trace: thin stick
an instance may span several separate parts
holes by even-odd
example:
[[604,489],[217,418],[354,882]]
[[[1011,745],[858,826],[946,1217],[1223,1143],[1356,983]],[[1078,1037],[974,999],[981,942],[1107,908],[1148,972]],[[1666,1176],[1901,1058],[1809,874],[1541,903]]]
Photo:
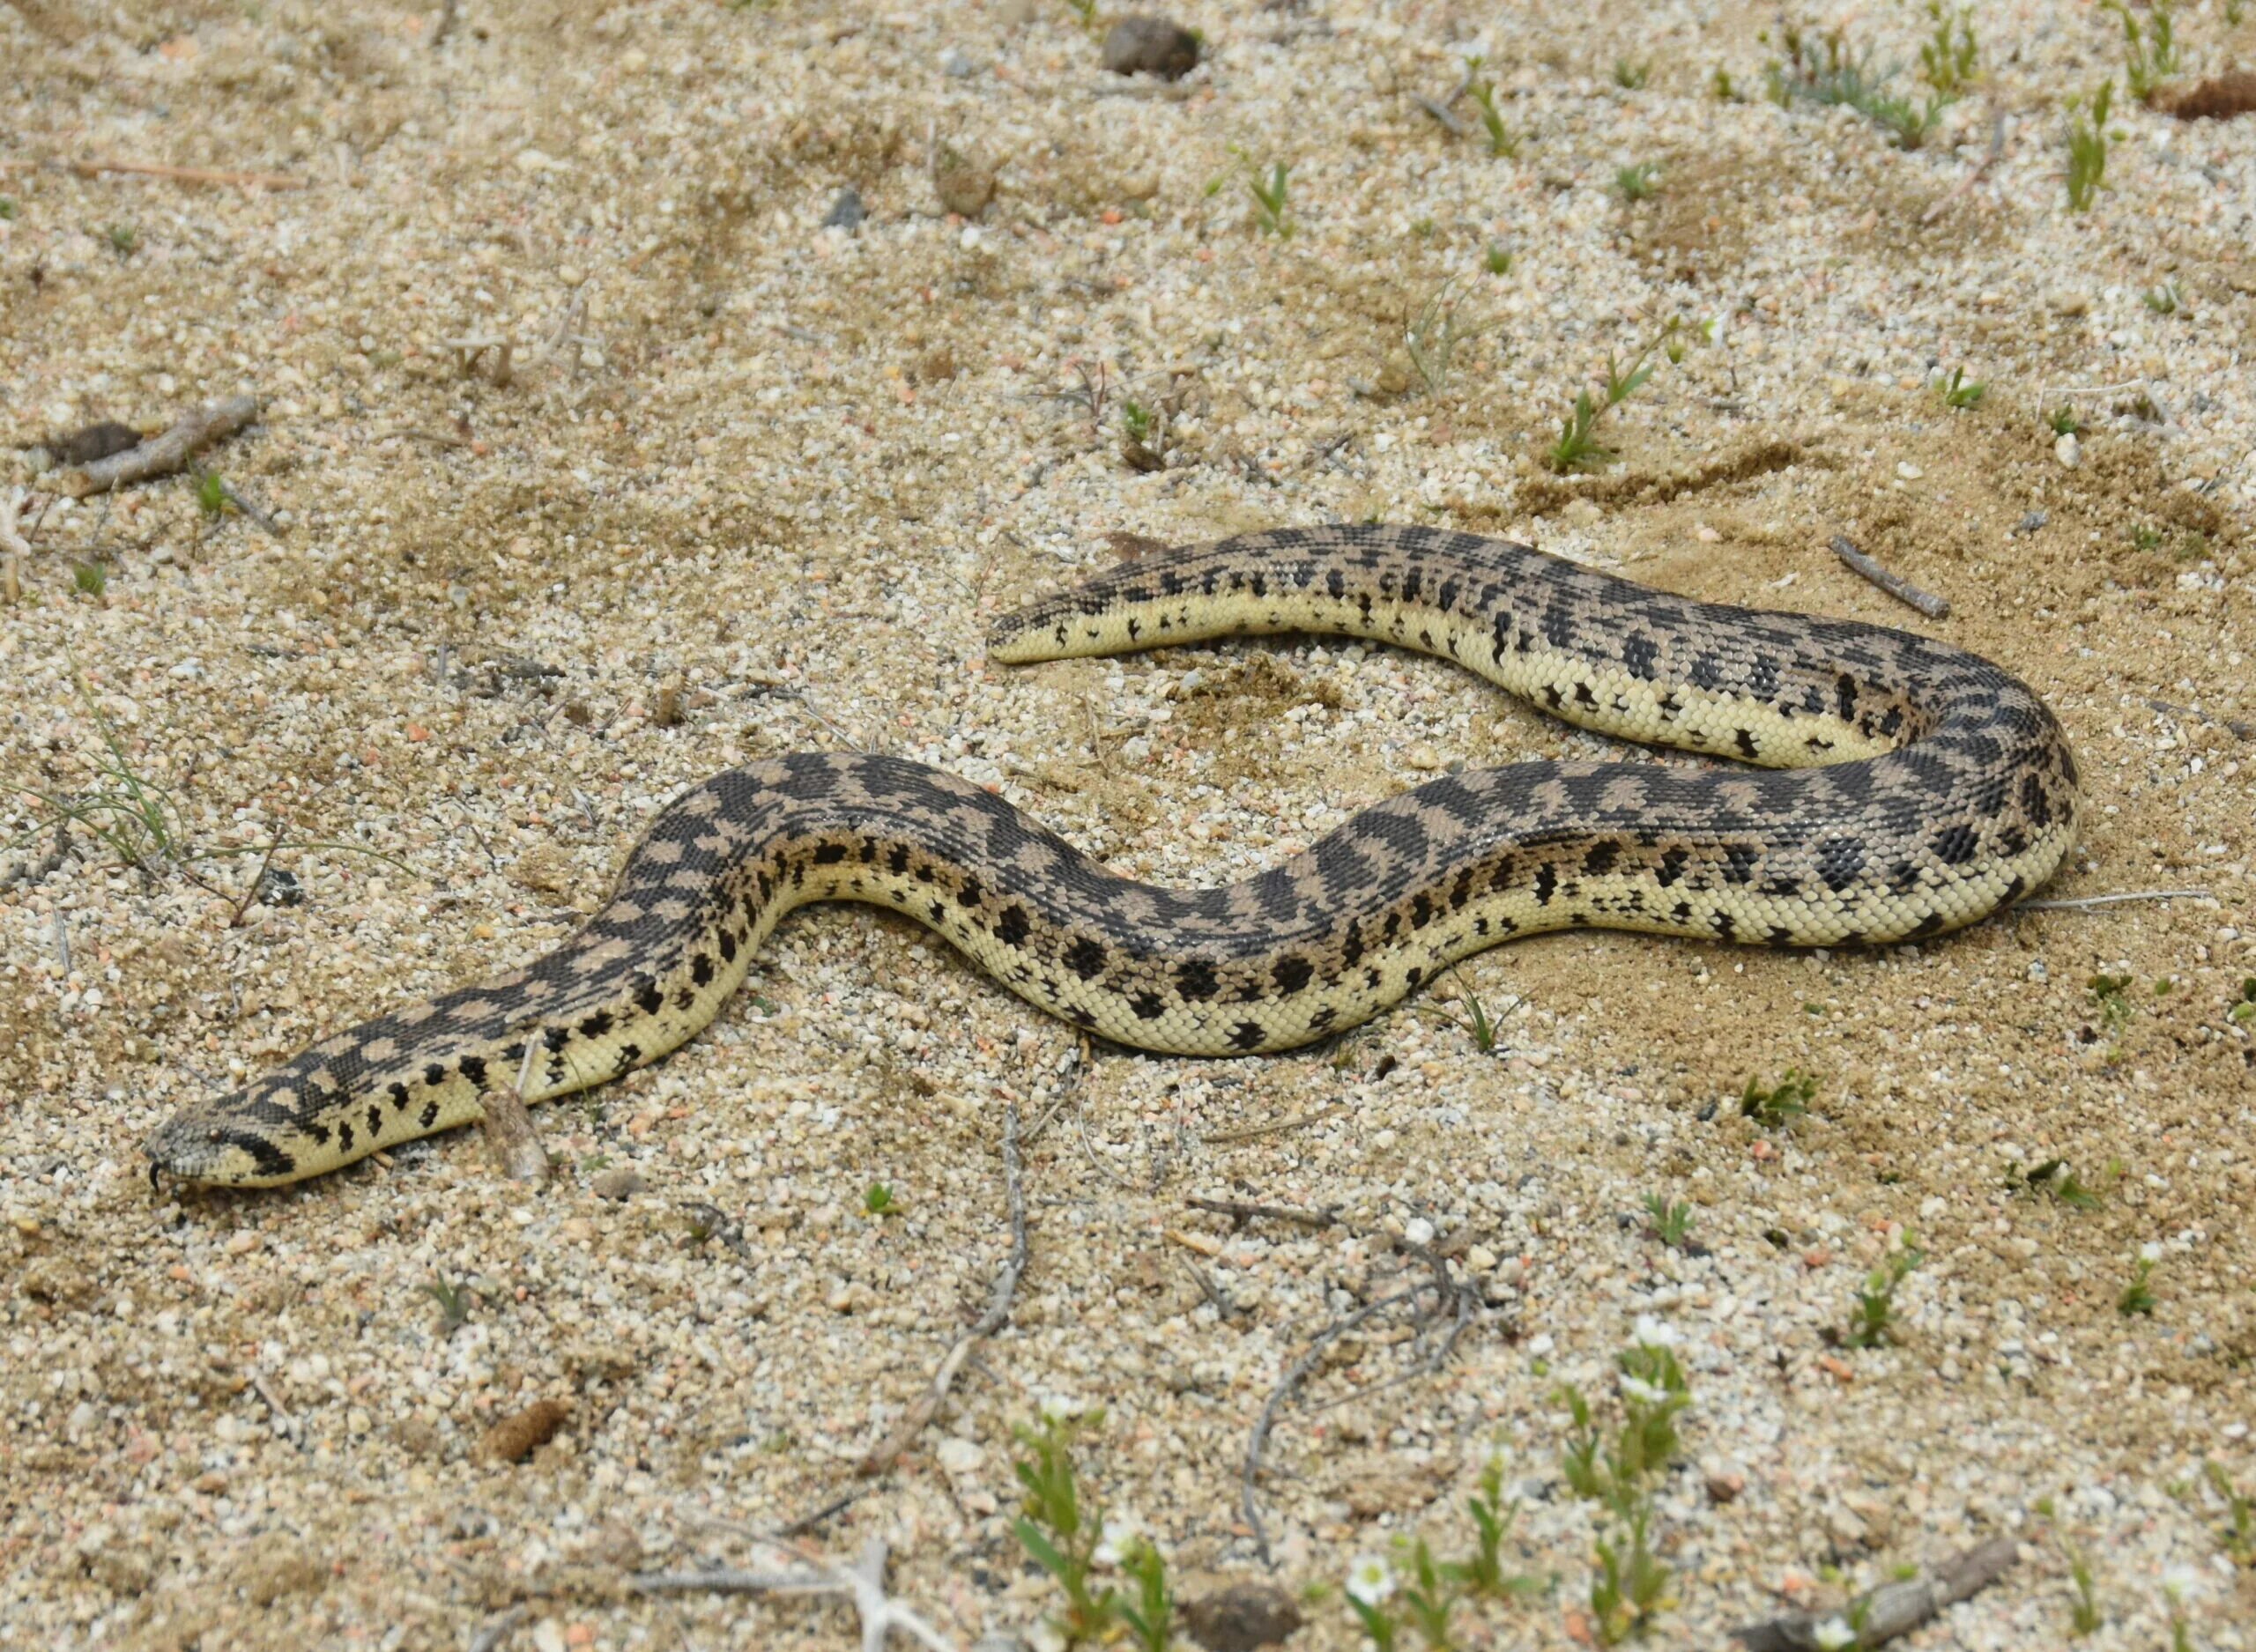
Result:
[[235,396],[189,411],[163,433],[114,456],[81,467],[66,468],[53,473],[52,486],[70,497],[81,497],[181,470],[196,453],[216,441],[236,433],[257,417],[260,404],[255,396]]
[[62,972],[66,978],[71,972],[71,955],[66,913],[57,905],[53,913],[53,935]]
[[1432,1287],[1422,1283],[1368,1305],[1321,1330],[1291,1367],[1288,1369],[1263,1408],[1250,1436],[1241,1478],[1243,1512],[1253,1532],[1258,1552],[1265,1567],[1271,1563],[1265,1527],[1260,1516],[1256,1492],[1256,1482],[1266,1442],[1280,1409],[1310,1373],[1328,1346],[1379,1313],[1413,1300]]
[[492,1652],[528,1615],[529,1607],[521,1604],[511,1607],[488,1621],[472,1639],[467,1652]]
[[784,1539],[798,1536],[815,1528],[845,1509],[865,1495],[870,1488],[866,1486],[857,1486],[825,1505],[776,1530],[771,1535],[774,1539]]
[[1835,536],[1829,543],[1838,558],[1854,572],[1889,594],[1930,618],[1939,619],[1948,617],[1951,610],[1947,599],[1927,592],[1887,569],[1862,552],[1845,537]]
[[1345,1103],[1334,1103],[1313,1111],[1269,1123],[1205,1135],[1199,1139],[1206,1145],[1228,1145],[1297,1130],[1327,1119],[1347,1110]]
[[459,0],[443,0],[442,11],[433,34],[430,45],[434,52],[439,48],[453,28],[456,20]]
[[857,1464],[857,1474],[866,1477],[883,1472],[909,1450],[939,1411],[976,1345],[1001,1329],[1010,1317],[1015,1293],[1029,1257],[1016,1106],[1006,1107],[1002,1146],[1012,1239],[1006,1262],[994,1281],[988,1308],[976,1322],[957,1340],[939,1366],[926,1389],[909,1409],[894,1432]]
[[240,925],[249,906],[256,898],[276,851],[281,846],[279,836],[271,841],[264,852],[258,867],[226,926],[231,930]]
[[701,1572],[636,1574],[629,1580],[634,1589],[649,1594],[695,1592],[765,1593],[846,1596],[852,1600],[862,1626],[862,1652],[882,1652],[891,1630],[899,1629],[932,1652],[957,1652],[957,1647],[915,1611],[887,1596],[883,1584],[888,1548],[882,1539],[866,1543],[854,1566],[843,1574],[819,1565],[798,1572],[770,1574],[729,1568]]
[[2157,698],[2148,698],[2145,702],[2150,708],[2171,715],[2191,718],[2208,725],[2224,728],[2238,738],[2245,740],[2256,740],[2256,725],[2236,719],[2217,717]]
[[26,489],[18,486],[11,489],[4,503],[0,503],[0,592],[11,605],[21,600],[21,567],[30,553],[30,545],[19,529],[21,509],[28,496]]
[[255,1369],[252,1374],[252,1386],[269,1407],[286,1434],[294,1438],[301,1429],[298,1421],[273,1389],[271,1380],[263,1371]]
[[1283,1220],[1321,1231],[1335,1224],[1339,1219],[1334,1208],[1318,1211],[1196,1196],[1185,1201],[1191,1208],[1229,1216],[1240,1221],[1250,1219],[1264,1218]]
[[151,176],[180,182],[257,187],[278,189],[293,189],[307,187],[304,180],[291,175],[252,171],[219,170],[131,161],[106,158],[70,161],[70,169],[84,176],[96,176],[105,174],[122,174]]
[[1467,134],[1468,129],[1461,119],[1453,114],[1445,104],[1431,97],[1421,93],[1416,95],[1414,100],[1423,112],[1453,135],[1461,137]]
[[1847,1645],[1872,1648],[1911,1631],[1993,1582],[2015,1563],[2019,1552],[2015,1538],[2001,1536],[1965,1551],[1926,1576],[1885,1585],[1861,1596],[1839,1612],[1794,1614],[1733,1631],[1733,1637],[1752,1652],[1812,1652],[1822,1645],[1843,1643],[1820,1637],[1820,1629],[1837,1618],[1843,1625],[1855,1626]]
[[1923,212],[1919,222],[1924,226],[1933,223],[1970,189],[2001,156],[2005,141],[2006,121],[2004,111],[1994,110],[1990,148],[1957,185]]
[[2078,910],[2124,903],[2148,901],[2163,901],[2182,899],[2214,899],[2214,892],[2207,889],[2179,889],[2130,892],[2019,902],[2011,911]]

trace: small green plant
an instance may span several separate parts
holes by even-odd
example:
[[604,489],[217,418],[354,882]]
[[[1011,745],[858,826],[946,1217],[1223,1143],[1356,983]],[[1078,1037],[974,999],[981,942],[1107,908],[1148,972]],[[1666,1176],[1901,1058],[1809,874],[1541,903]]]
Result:
[[2134,1266],[2133,1278],[2118,1295],[2117,1303],[2118,1314],[2126,1318],[2139,1316],[2151,1317],[2156,1306],[2156,1300],[2148,1285],[2159,1257],[2159,1247],[2153,1247],[2154,1255],[2141,1253]]
[[1496,1599],[1521,1596],[1540,1591],[1544,1586],[1542,1579],[1505,1572],[1500,1546],[1518,1515],[1518,1503],[1504,1504],[1502,1493],[1505,1459],[1502,1448],[1491,1450],[1483,1464],[1476,1492],[1467,1499],[1467,1508],[1475,1526],[1475,1547],[1466,1559],[1444,1568],[1476,1596]]
[[1651,1232],[1663,1246],[1680,1250],[1685,1247],[1694,1219],[1693,1207],[1687,1202],[1669,1200],[1664,1194],[1646,1195],[1644,1206],[1651,1219]]
[[1243,175],[1249,195],[1254,204],[1258,229],[1281,238],[1288,238],[1294,231],[1288,214],[1289,164],[1279,160],[1264,172],[1244,150],[1233,144],[1229,148],[1231,165],[1205,185],[1204,194],[1210,198],[1220,193],[1234,177]]
[[2176,282],[2168,282],[2148,289],[2142,294],[2142,301],[2151,313],[2162,316],[2176,315],[2181,307],[2181,296]]
[[204,471],[200,474],[197,485],[197,498],[200,510],[207,519],[217,520],[225,511],[228,504],[227,489],[223,478],[217,472]]
[[1513,255],[1500,243],[1491,242],[1483,256],[1483,267],[1490,275],[1502,276],[1509,273],[1513,267]]
[[2151,524],[2142,523],[2134,528],[2132,540],[2134,548],[2142,551],[2149,551],[2161,547],[2164,536],[2159,529]]
[[1614,84],[1625,90],[1639,90],[1644,87],[1649,78],[1651,68],[1650,63],[1640,63],[1626,58],[1616,58],[1613,65],[1612,75]]
[[1614,174],[1614,188],[1626,203],[1638,203],[1651,198],[1659,189],[1659,168],[1655,163],[1641,162],[1618,167]]
[[105,596],[107,585],[107,571],[99,562],[86,562],[73,564],[73,585],[79,593],[100,599]]
[[897,1212],[899,1208],[894,1192],[887,1183],[874,1182],[866,1189],[863,1196],[863,1206],[866,1214],[879,1219]]
[[2099,1208],[2102,1197],[2096,1192],[2083,1184],[2065,1159],[2054,1158],[2033,1167],[2024,1173],[2008,1173],[2007,1185],[2048,1194],[2060,1203],[2076,1210],[2089,1211]]
[[1614,457],[1612,450],[1597,443],[1593,433],[1600,410],[1586,390],[1578,391],[1571,411],[1562,422],[1561,433],[1548,455],[1553,470],[1561,472],[1592,468]]
[[2046,415],[2046,423],[2056,436],[2076,435],[2082,426],[2072,407],[2063,405]]
[[1485,1054],[1493,1053],[1495,1048],[1498,1030],[1497,1025],[1486,1010],[1484,1002],[1452,965],[1451,973],[1471,1017],[1470,1030],[1477,1049]]
[[2256,977],[2247,977],[2241,983],[2239,997],[2228,1007],[2227,1019],[2237,1027],[2256,1026]]
[[1808,1105],[1817,1093],[1814,1076],[1790,1068],[1775,1085],[1766,1087],[1756,1078],[1749,1078],[1740,1100],[1740,1113],[1766,1129],[1780,1128],[1808,1112]]
[[[2131,1020],[2134,1010],[2127,996],[2133,982],[2129,974],[2119,975],[2102,973],[2094,974],[2087,982],[2087,988],[2104,1026],[2111,1031],[2119,1030]],[[2151,543],[2140,545],[2142,550],[2159,543],[2159,535],[2156,534]]]
[[2223,1467],[2214,1460],[2204,1459],[2203,1476],[2225,1505],[2227,1520],[2219,1537],[2230,1558],[2240,1567],[2256,1566],[2256,1493],[2244,1493],[2238,1490]]
[[1673,361],[1680,358],[1677,342],[1682,330],[1681,318],[1672,318],[1625,365],[1609,353],[1603,403],[1593,398],[1586,389],[1579,391],[1548,456],[1552,469],[1561,473],[1593,467],[1613,458],[1613,452],[1598,442],[1594,433],[1599,417],[1619,405],[1651,378],[1655,365],[1650,360],[1656,350],[1665,349]]
[[456,1284],[442,1275],[419,1289],[437,1304],[440,1311],[440,1325],[442,1337],[449,1337],[468,1321],[474,1299],[472,1292],[465,1286]]
[[1741,100],[1729,71],[1718,64],[1712,71],[1710,81],[1711,94],[1716,100],[1723,102],[1736,102]]
[[1038,1428],[1018,1426],[1015,1435],[1030,1455],[1015,1462],[1014,1472],[1026,1494],[1013,1530],[1028,1555],[1053,1577],[1066,1596],[1065,1611],[1051,1621],[1069,1647],[1099,1640],[1110,1627],[1116,1616],[1117,1595],[1094,1583],[1097,1550],[1104,1537],[1102,1509],[1082,1505],[1071,1447],[1083,1429],[1101,1426],[1101,1411],[1080,1419],[1045,1414]]
[[1131,1545],[1120,1561],[1120,1570],[1134,1586],[1132,1596],[1116,1597],[1114,1611],[1128,1630],[1130,1644],[1139,1652],[1169,1652],[1175,1606],[1162,1558],[1153,1545],[1139,1540]]
[[1955,7],[1947,14],[1941,0],[1929,0],[1926,11],[1934,26],[1931,37],[1919,48],[1922,77],[1937,93],[1948,99],[1963,94],[1977,75],[1978,49],[1969,10]]
[[2104,1615],[2098,1604],[2094,1576],[2088,1562],[2079,1549],[2064,1539],[2062,1546],[2068,1560],[2074,1598],[2071,1614],[2072,1633],[2075,1638],[2086,1637],[2096,1632],[2104,1624]]
[[1510,130],[1497,107],[1494,81],[1480,77],[1483,60],[1478,56],[1466,59],[1466,89],[1477,107],[1492,158],[1517,159],[1521,146],[1521,137]]
[[1363,1555],[1353,1561],[1344,1589],[1348,1605],[1377,1652],[1395,1652],[1398,1643],[1398,1627],[1384,1604],[1398,1587],[1391,1567],[1382,1555]]
[[2092,95],[2087,110],[2071,101],[2066,189],[2071,211],[2089,211],[2104,184],[2109,141],[2106,127],[2111,104],[2112,85],[2111,78]]
[[113,223],[106,228],[105,236],[112,249],[122,258],[130,257],[138,248],[139,240],[137,230],[130,224]]
[[1965,381],[1962,368],[1954,367],[1948,380],[1941,382],[1938,388],[1945,405],[1955,411],[1964,411],[1978,405],[1986,393],[1986,385],[1981,382]]
[[2117,14],[2125,36],[2126,84],[2132,95],[2143,102],[2150,100],[2162,83],[2177,72],[2180,65],[2174,37],[2174,25],[2169,0],[2152,0],[2144,25],[2123,0],[2101,0],[2101,9]]
[[1478,330],[1461,326],[1458,304],[1452,291],[1455,282],[1448,282],[1439,288],[1405,324],[1405,347],[1413,367],[1428,396],[1440,396],[1447,386],[1455,353],[1459,346],[1478,335]]
[[1562,1386],[1557,1396],[1567,1405],[1571,1425],[1561,1461],[1562,1474],[1579,1497],[1601,1503],[1620,1525],[1618,1536],[1595,1537],[1590,1599],[1596,1635],[1607,1647],[1645,1633],[1657,1615],[1674,1603],[1667,1592],[1673,1572],[1657,1558],[1652,1540],[1652,1485],[1681,1452],[1675,1420],[1690,1404],[1688,1384],[1673,1352],[1676,1334],[1656,1320],[1639,1319],[1633,1345],[1616,1358],[1623,1422],[1609,1444],[1586,1397],[1572,1385]]
[[1891,1251],[1876,1268],[1871,1270],[1859,1291],[1851,1322],[1842,1339],[1847,1346],[1859,1349],[1875,1348],[1898,1340],[1895,1327],[1895,1297],[1904,1279],[1924,1262],[1924,1256],[1906,1233],[1901,1249]]
[[1095,0],[1063,0],[1084,29],[1095,31],[1100,21]]
[[1122,411],[1124,427],[1130,439],[1139,445],[1147,445],[1157,426],[1156,414],[1131,397],[1124,401]]
[[[1850,106],[1884,129],[1894,144],[1907,151],[1919,148],[1958,93],[1939,88],[1919,102],[1887,89],[1895,70],[1874,68],[1871,52],[1852,53],[1840,30],[1823,31],[1812,37],[1790,26],[1781,33],[1788,57],[1765,66],[1768,96],[1783,108],[1798,99],[1824,106]],[[1956,59],[1954,46],[1946,73],[1955,72]]]
[[0,221],[11,220],[17,217],[17,205],[13,199],[4,196],[0,196]]

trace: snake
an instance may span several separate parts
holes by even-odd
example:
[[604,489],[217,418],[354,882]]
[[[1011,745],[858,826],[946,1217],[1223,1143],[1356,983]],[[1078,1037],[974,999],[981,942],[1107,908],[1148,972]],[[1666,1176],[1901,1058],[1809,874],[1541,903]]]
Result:
[[867,902],[937,932],[1025,1001],[1115,1045],[1191,1057],[1282,1052],[1356,1027],[1478,950],[1540,932],[1586,926],[1805,949],[1920,940],[1978,921],[2045,882],[2076,838],[2079,774],[2060,723],[2036,691],[1987,659],[1926,636],[1872,624],[1696,602],[1506,540],[1418,525],[1292,527],[1152,552],[1036,600],[994,624],[989,656],[1012,666],[1273,633],[1342,634],[1443,657],[1566,722],[1696,759],[1541,760],[1449,773],[1362,810],[1310,847],[1253,876],[1207,887],[1162,887],[1116,874],[989,787],[896,755],[808,751],[729,768],[686,790],[655,816],[606,901],[573,937],[537,961],[381,1015],[324,1039],[237,1092],[182,1108],[146,1141],[152,1176],[239,1187],[287,1183],[486,1115],[481,1095],[506,1085],[534,1102],[605,1082],[672,1051],[711,1023],[783,915],[813,901]]

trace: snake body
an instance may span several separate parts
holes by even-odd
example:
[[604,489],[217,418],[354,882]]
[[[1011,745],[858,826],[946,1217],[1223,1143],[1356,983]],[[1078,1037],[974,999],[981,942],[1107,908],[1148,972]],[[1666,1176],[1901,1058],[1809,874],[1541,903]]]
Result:
[[1893,628],[1693,603],[1498,540],[1414,527],[1329,527],[1259,533],[1128,563],[1000,621],[990,649],[1004,663],[1109,654],[1242,634],[1311,631],[1377,639],[1454,660],[1509,692],[1580,726],[1757,766],[1540,761],[1448,775],[1362,811],[1306,852],[1224,887],[1165,889],[1117,877],[997,795],[939,769],[888,756],[802,753],[724,771],[678,797],[653,821],[607,904],[567,944],[531,965],[383,1015],[324,1040],[240,1092],[182,1110],[149,1141],[153,1173],[242,1186],[288,1182],[481,1115],[480,1092],[514,1083],[532,1101],[602,1082],[672,1051],[710,1022],[782,916],[804,903],[842,899],[893,908],[934,930],[1025,1000],[1109,1040],[1154,1051],[1213,1056],[1283,1050],[1358,1025],[1466,955],[1515,937],[1581,924],[1790,946],[1922,938],[1972,922],[2044,882],[2074,841],[2076,767],[2055,716],[2026,685],[1979,656]]

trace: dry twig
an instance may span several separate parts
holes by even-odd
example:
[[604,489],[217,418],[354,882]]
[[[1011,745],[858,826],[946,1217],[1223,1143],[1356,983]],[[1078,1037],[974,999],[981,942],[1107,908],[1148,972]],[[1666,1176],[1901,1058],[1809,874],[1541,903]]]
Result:
[[305,181],[291,175],[252,171],[219,170],[107,159],[76,160],[70,163],[70,169],[83,176],[96,176],[105,174],[122,174],[150,176],[181,182],[288,189],[306,188]]
[[2118,904],[2148,901],[2163,901],[2180,899],[2214,899],[2214,892],[2207,889],[2178,889],[2130,892],[2019,902],[2011,910],[2015,912],[2084,909]]
[[2001,156],[2005,143],[2006,120],[2002,108],[1993,112],[1990,147],[1960,182],[1921,213],[1920,223],[1924,226],[1933,223],[1974,187]]
[[1193,1209],[1229,1216],[1241,1223],[1249,1219],[1265,1218],[1283,1220],[1320,1231],[1338,1222],[1336,1208],[1317,1211],[1192,1196],[1185,1203]]
[[1831,549],[1847,567],[1875,586],[1930,618],[1937,619],[1947,618],[1951,611],[1948,600],[1920,589],[1881,566],[1843,536],[1835,536],[1830,541]]
[[1751,1652],[1810,1652],[1829,1642],[1820,1638],[1820,1627],[1837,1619],[1856,1628],[1850,1644],[1861,1648],[1875,1647],[1921,1626],[1996,1581],[2019,1558],[2015,1539],[2007,1537],[1992,1539],[1958,1555],[1925,1576],[1888,1584],[1860,1596],[1840,1612],[1795,1613],[1733,1631],[1732,1635]]
[[1344,1103],[1335,1103],[1311,1111],[1264,1124],[1206,1134],[1199,1139],[1206,1145],[1228,1145],[1298,1130],[1325,1120],[1348,1110]]
[[430,45],[432,50],[436,51],[448,37],[457,20],[458,0],[443,0],[442,14],[434,28]]
[[234,433],[257,417],[260,404],[256,396],[238,396],[191,411],[162,433],[110,457],[51,473],[51,486],[70,497],[80,497],[175,472],[184,468],[194,455],[218,441]]
[[1012,1238],[1007,1259],[994,1282],[988,1308],[976,1322],[958,1339],[940,1364],[925,1391],[909,1408],[894,1432],[857,1464],[857,1472],[865,1477],[884,1472],[913,1446],[917,1437],[939,1413],[975,1347],[1006,1323],[1029,1255],[1016,1106],[1006,1107],[1002,1147]]
[[883,1582],[888,1549],[882,1539],[872,1539],[865,1545],[852,1568],[844,1572],[817,1565],[784,1573],[761,1573],[732,1568],[701,1572],[636,1574],[631,1581],[634,1588],[645,1594],[701,1592],[797,1594],[849,1597],[862,1624],[862,1652],[882,1652],[890,1632],[897,1628],[932,1652],[958,1652],[955,1645],[912,1610],[887,1596]]

